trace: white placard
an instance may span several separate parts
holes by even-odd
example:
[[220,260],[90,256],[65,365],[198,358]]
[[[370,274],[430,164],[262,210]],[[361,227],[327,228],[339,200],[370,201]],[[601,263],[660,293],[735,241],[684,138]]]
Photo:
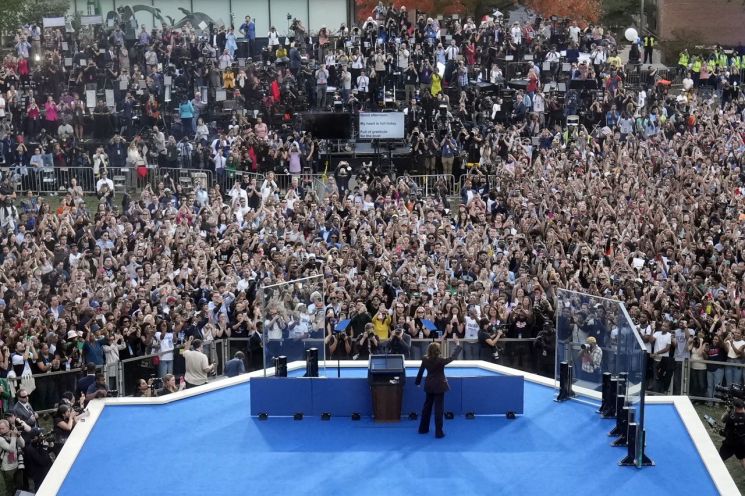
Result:
[[128,89],[129,84],[128,80],[124,79],[122,79],[119,81],[119,85],[120,91],[127,91]]
[[72,66],[73,62],[73,59],[70,57],[65,57],[64,59],[64,63],[66,67],[68,67]]
[[114,90],[112,89],[106,89],[105,92],[105,96],[106,106],[110,108],[115,108],[116,105],[114,95]]
[[43,28],[54,27],[65,27],[65,17],[44,17],[43,20]]
[[172,77],[167,75],[165,75],[164,78],[164,85],[167,86],[171,86],[172,84]]
[[205,22],[206,21],[201,21],[198,26],[202,31],[206,30],[208,26]]
[[103,24],[103,20],[101,15],[93,15],[91,16],[80,16],[80,22],[81,26],[86,26],[99,25]]
[[68,49],[68,42],[62,42],[61,45],[61,47],[63,51],[67,51]]
[[80,59],[79,60],[80,66],[83,67],[87,65],[87,60],[83,58],[82,58]]
[[86,107],[90,108],[94,108],[96,105],[96,90],[86,90]]
[[218,102],[225,101],[226,99],[226,91],[223,89],[217,89],[216,92],[215,100]]
[[405,135],[405,117],[403,112],[369,112],[369,113],[359,113],[359,139],[402,139]]
[[444,77],[446,66],[445,64],[438,62],[437,65],[437,71],[440,76],[440,77]]

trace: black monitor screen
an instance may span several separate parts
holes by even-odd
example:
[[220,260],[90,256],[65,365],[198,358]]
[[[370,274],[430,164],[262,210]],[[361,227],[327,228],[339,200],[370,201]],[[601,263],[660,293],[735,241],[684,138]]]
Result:
[[352,122],[350,114],[344,113],[322,112],[324,113],[306,113],[302,114],[302,130],[311,133],[314,138],[347,140],[352,138]]
[[389,370],[398,371],[402,370],[404,365],[403,355],[374,355],[370,357],[370,362],[369,367],[371,371],[385,371]]

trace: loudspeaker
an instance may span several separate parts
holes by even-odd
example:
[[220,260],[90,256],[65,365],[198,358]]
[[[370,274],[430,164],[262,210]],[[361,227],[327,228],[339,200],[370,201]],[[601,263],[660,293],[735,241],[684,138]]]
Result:
[[237,47],[236,58],[241,58],[245,59],[249,57],[249,45],[247,40],[237,40]]

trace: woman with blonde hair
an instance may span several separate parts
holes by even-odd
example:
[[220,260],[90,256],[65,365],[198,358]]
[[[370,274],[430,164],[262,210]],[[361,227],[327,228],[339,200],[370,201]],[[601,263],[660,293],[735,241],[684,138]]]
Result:
[[442,358],[440,344],[434,341],[428,347],[426,355],[422,360],[415,383],[419,387],[425,368],[427,372],[424,387],[426,398],[423,406],[419,430],[420,434],[428,434],[433,404],[435,412],[435,420],[436,438],[444,438],[443,424],[444,394],[450,389],[444,371],[444,367],[458,357],[462,350],[457,335],[453,341],[456,346],[449,358]]

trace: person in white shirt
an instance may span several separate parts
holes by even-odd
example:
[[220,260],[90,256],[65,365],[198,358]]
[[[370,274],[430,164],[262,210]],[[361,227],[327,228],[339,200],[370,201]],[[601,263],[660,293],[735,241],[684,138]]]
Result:
[[[745,340],[743,340],[742,333],[739,329],[733,329],[728,332],[724,340],[725,349],[727,350],[727,362],[735,364],[740,364],[744,363],[743,356],[745,353]],[[743,378],[743,368],[730,366],[725,368],[725,377],[728,385],[735,384],[742,384]]]
[[232,65],[233,58],[230,54],[228,50],[229,49],[225,49],[221,55],[218,60],[218,66],[221,71],[223,71]]
[[369,84],[369,78],[365,72],[362,72],[356,81],[358,94],[360,94],[360,100],[364,100],[365,96],[368,92]]
[[236,180],[232,188],[228,193],[231,199],[231,203],[242,198],[243,199],[247,200],[248,198],[246,190],[241,187],[240,180]]
[[274,178],[275,178],[274,173],[270,171],[267,175],[260,188],[260,191],[263,203],[272,195],[276,197],[279,190]]
[[503,79],[503,72],[496,63],[493,63],[490,72],[489,81],[494,84],[500,83]]
[[522,44],[522,30],[519,24],[520,23],[515,22],[511,28],[510,31],[511,36],[514,44],[518,45]]
[[655,363],[655,369],[656,375],[655,388],[657,392],[667,394],[671,381],[674,368],[674,362],[672,356],[673,340],[673,336],[670,330],[671,324],[667,321],[663,321],[660,326],[660,330],[656,331],[652,336],[651,341],[653,345],[653,352],[651,356]]
[[173,331],[165,324],[161,323],[162,329],[156,332],[154,336],[156,341],[159,345],[160,361],[158,367],[159,377],[163,377],[167,374],[173,373],[173,364],[174,356],[173,352],[174,348],[174,338]]
[[276,30],[277,29],[273,26],[269,30],[267,37],[267,41],[270,53],[274,53],[276,51],[276,47],[280,44],[279,39],[279,35]]
[[251,208],[247,206],[247,198],[241,198],[233,201],[233,206],[236,219],[239,225],[243,225],[244,221],[246,215],[250,212]]
[[104,185],[108,187],[109,191],[114,191],[114,184],[112,180],[108,178],[106,172],[102,170],[101,174],[101,178],[97,181],[96,186],[96,191],[100,193]]
[[573,22],[571,26],[569,27],[568,32],[570,40],[576,45],[579,45],[579,35],[581,31],[579,27],[576,24],[576,22]]
[[221,150],[217,150],[212,157],[215,172],[221,184],[226,172],[226,159]]
[[533,112],[537,114],[541,127],[543,127],[545,119],[545,99],[542,92],[540,90],[533,96]]
[[451,40],[451,43],[445,51],[445,56],[447,61],[451,61],[454,62],[457,58],[459,54],[459,49],[457,45],[455,40]]

